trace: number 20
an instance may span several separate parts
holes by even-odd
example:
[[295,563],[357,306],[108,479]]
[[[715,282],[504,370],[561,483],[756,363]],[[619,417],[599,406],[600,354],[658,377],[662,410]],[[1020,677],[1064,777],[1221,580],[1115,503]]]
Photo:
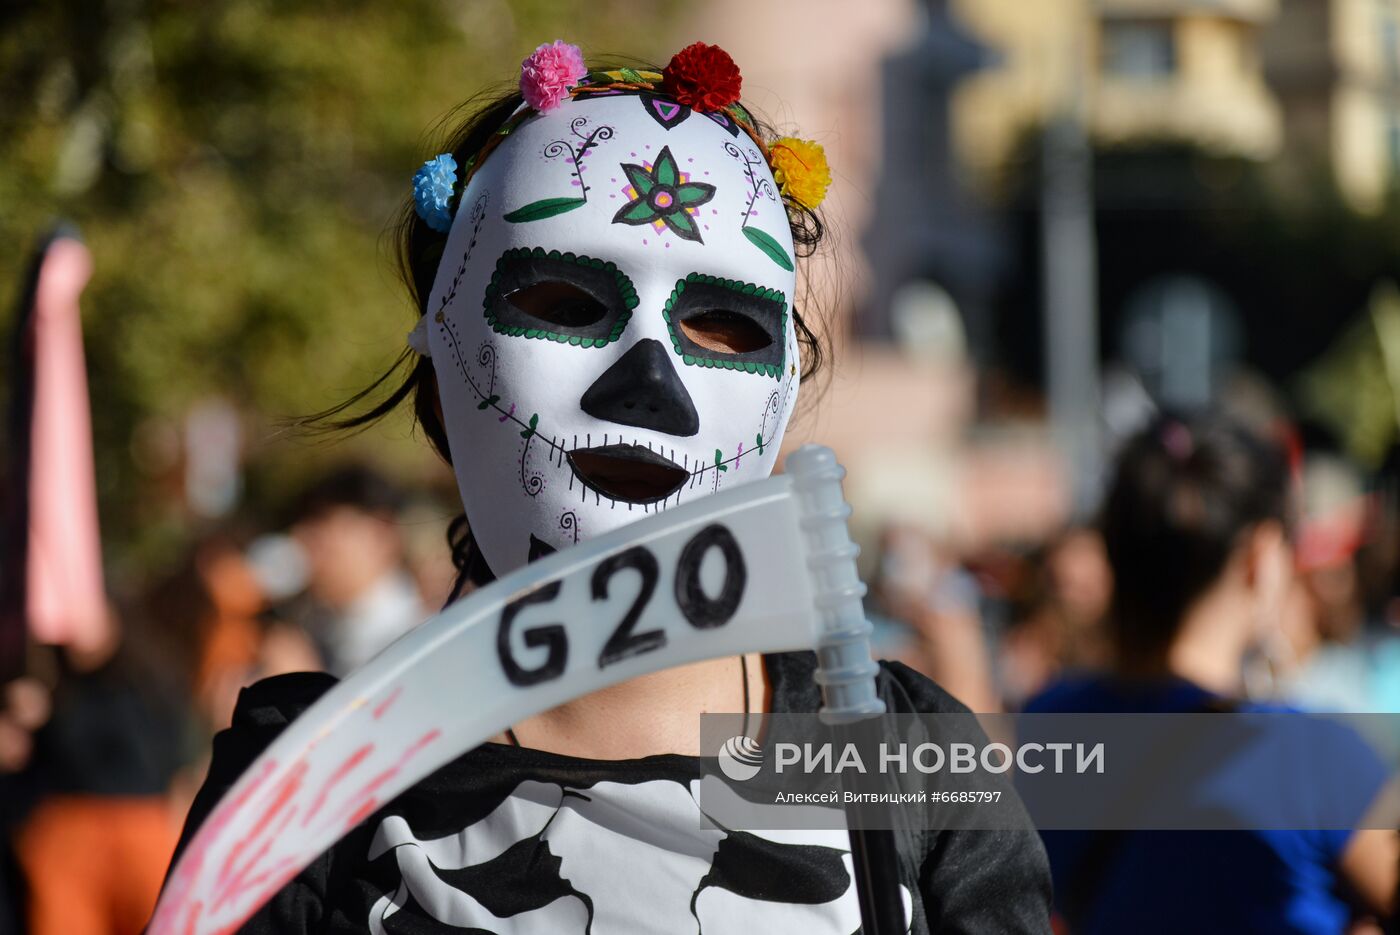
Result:
[[[727,527],[713,523],[697,532],[683,547],[676,566],[675,589],[676,602],[687,622],[697,629],[712,629],[727,624],[737,609],[745,590],[747,571],[737,540]],[[621,661],[662,648],[667,642],[664,630],[654,629],[637,633],[632,632],[654,593],[661,569],[654,554],[644,546],[636,546],[607,558],[595,567],[590,583],[593,601],[607,600],[611,578],[623,570],[636,570],[642,583],[635,599],[605,644],[596,662],[600,669]],[[497,636],[497,650],[505,675],[514,686],[527,687],[557,678],[567,669],[568,639],[563,623],[541,624],[521,634],[526,647],[547,649],[545,661],[535,668],[525,668],[515,659],[511,645],[511,627],[518,614],[528,606],[553,602],[561,591],[561,582],[555,581],[510,602],[502,609]],[[725,567],[724,580],[718,594],[713,598],[706,594],[699,578],[702,561],[711,548],[719,548]]]

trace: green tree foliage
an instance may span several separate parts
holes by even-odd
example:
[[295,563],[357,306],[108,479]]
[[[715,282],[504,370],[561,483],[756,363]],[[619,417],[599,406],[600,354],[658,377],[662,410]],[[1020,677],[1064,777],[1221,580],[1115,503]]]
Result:
[[[169,466],[161,462],[158,427],[175,425],[192,402],[212,394],[233,400],[248,420],[254,488],[271,498],[316,466],[321,450],[276,431],[277,418],[315,411],[362,387],[394,358],[415,315],[394,278],[385,231],[409,192],[411,174],[433,149],[435,121],[485,84],[512,81],[521,58],[536,44],[563,35],[592,53],[620,49],[655,58],[667,54],[671,3],[594,2],[584,6],[564,0],[37,0],[0,6],[0,285],[16,291],[29,248],[55,217],[75,221],[93,251],[97,268],[83,305],[104,525],[109,551],[147,552],[182,524]],[[374,454],[393,459],[394,439],[408,439],[407,422],[372,433]],[[421,446],[402,442],[399,463],[429,464]],[[12,308],[0,305],[0,328],[8,333]]]
[[1400,438],[1400,292],[1390,280],[1377,285],[1365,309],[1355,317],[1340,337],[1296,381],[1303,411],[1332,427],[1345,442],[1348,450],[1364,467],[1373,470],[1381,466]]

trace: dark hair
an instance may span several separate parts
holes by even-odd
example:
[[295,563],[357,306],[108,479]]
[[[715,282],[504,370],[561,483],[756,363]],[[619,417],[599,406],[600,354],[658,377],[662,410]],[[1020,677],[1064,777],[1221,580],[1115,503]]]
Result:
[[[448,440],[439,415],[435,374],[431,361],[405,348],[387,370],[369,385],[341,403],[301,420],[301,425],[316,430],[360,430],[381,419],[411,396],[415,419],[441,458],[451,464]],[[518,88],[501,86],[486,89],[448,113],[437,125],[447,143],[436,152],[450,152],[460,166],[477,154],[524,101]],[[448,235],[433,230],[417,215],[407,183],[405,200],[393,229],[399,274],[419,315],[424,314]],[[480,585],[493,578],[481,558],[463,516],[449,526],[448,535],[459,580],[452,596],[459,594],[464,578]],[[798,259],[812,257],[825,237],[825,227],[820,212],[784,195],[783,199]],[[792,316],[802,357],[801,379],[806,382],[821,370],[826,356],[825,342],[808,324],[794,302]],[[624,64],[640,70],[660,70],[654,65],[637,61],[619,62],[591,62],[589,70],[602,70]],[[755,116],[754,127],[765,141],[774,141],[779,134],[765,121]],[[354,412],[388,386],[394,386],[389,395],[363,412]],[[809,285],[803,298],[806,305],[813,295]]]
[[1186,418],[1166,414],[1126,444],[1120,455],[1102,513],[1101,525],[1114,582],[1110,627],[1121,660],[1144,661],[1165,650],[1175,636],[1189,607],[1220,577],[1243,534],[1267,521],[1288,525],[1290,497],[1289,467],[1281,446],[1223,417],[1208,415]]
[[372,514],[396,514],[404,505],[404,494],[398,486],[373,468],[359,464],[348,464],[338,468],[309,485],[288,506],[286,525],[317,518],[338,507],[348,507]]

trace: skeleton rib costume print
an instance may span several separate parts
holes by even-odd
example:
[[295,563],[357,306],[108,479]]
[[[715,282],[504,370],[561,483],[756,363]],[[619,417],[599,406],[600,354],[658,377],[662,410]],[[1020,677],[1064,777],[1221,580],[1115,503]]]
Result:
[[[496,787],[499,803],[485,816],[445,835],[415,830],[406,814],[388,814],[377,825],[367,854],[385,890],[370,907],[367,930],[372,935],[403,935],[423,931],[425,922],[441,924],[431,931],[531,935],[632,935],[657,931],[741,935],[756,931],[801,931],[808,935],[850,935],[861,927],[848,836],[842,831],[731,832],[708,821],[696,805],[699,781],[679,759],[655,758],[645,768],[573,763],[566,776],[542,757],[510,767],[539,777]],[[490,772],[493,757],[509,755],[497,749],[480,756],[478,765]],[[483,788],[477,802],[494,800]]]
[[[423,322],[435,370],[457,479],[471,529],[489,568],[499,577],[534,557],[610,531],[641,515],[770,474],[797,395],[799,364],[792,310],[794,270],[791,231],[770,170],[754,142],[723,114],[698,112],[655,95],[619,93],[572,100],[520,124],[490,155],[463,191]],[[718,319],[740,336],[722,351],[698,342],[690,324]]]
[[[654,931],[713,935],[756,932],[851,935],[860,927],[849,842],[843,831],[763,832],[722,828],[701,813],[693,790],[702,768],[696,758],[667,754],[613,761],[583,759],[524,747],[486,743],[441,767],[386,804],[303,870],[239,929],[240,935],[623,935]],[[917,831],[902,847],[900,881],[909,934],[1049,933],[1049,880],[1044,851],[1027,815],[1019,830],[1002,832]],[[296,673],[263,680],[241,692],[228,729],[216,736],[208,775],[192,805],[178,854],[260,753],[337,681],[322,673]],[[821,703],[812,652],[764,655],[774,714],[813,713]],[[896,713],[966,713],[967,709],[928,680],[898,663],[881,663],[881,694]]]

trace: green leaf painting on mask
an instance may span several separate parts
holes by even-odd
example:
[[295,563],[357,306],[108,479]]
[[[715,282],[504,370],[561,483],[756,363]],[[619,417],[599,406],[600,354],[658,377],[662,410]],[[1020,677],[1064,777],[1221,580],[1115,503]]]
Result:
[[772,236],[757,228],[745,226],[741,228],[746,238],[765,253],[782,268],[787,271],[793,271],[795,267],[792,259],[786,251]]
[[584,205],[586,200],[580,197],[556,197],[535,201],[504,215],[504,220],[513,223],[524,223],[548,218],[571,211]]

